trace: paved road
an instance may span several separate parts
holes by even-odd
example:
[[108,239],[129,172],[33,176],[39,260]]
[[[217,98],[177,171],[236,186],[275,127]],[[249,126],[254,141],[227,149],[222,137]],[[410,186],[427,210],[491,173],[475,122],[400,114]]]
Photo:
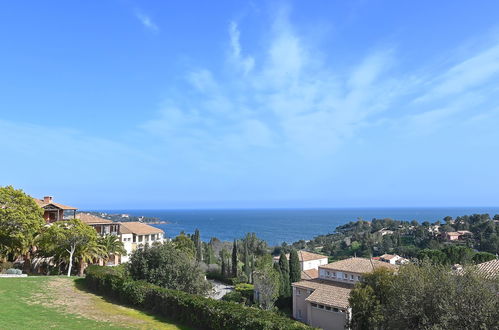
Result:
[[212,291],[210,292],[209,297],[216,300],[220,300],[226,294],[234,290],[234,286],[228,285],[218,281],[212,280],[208,280],[212,283],[213,287]]

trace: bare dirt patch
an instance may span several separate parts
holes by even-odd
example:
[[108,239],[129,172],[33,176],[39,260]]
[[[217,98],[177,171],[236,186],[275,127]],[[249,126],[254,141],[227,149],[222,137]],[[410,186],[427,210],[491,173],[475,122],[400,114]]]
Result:
[[34,304],[40,304],[48,307],[61,309],[63,312],[79,315],[83,317],[99,321],[104,321],[109,322],[124,328],[139,328],[143,329],[152,328],[158,328],[171,329],[176,327],[156,321],[147,319],[148,317],[136,310],[107,302],[102,298],[93,294],[80,290],[75,287],[74,279],[58,277],[60,278],[53,278],[47,282],[44,292],[40,292],[30,297],[29,303]]

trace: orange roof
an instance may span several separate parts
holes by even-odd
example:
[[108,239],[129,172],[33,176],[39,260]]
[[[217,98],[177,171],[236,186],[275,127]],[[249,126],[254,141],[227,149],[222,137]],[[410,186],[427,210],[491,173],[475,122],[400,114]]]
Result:
[[398,267],[382,261],[365,258],[352,257],[350,258],[338,261],[326,265],[318,266],[321,268],[330,269],[340,271],[350,272],[362,274],[371,272],[377,268],[386,268],[396,270]]
[[79,213],[75,216],[78,218],[84,223],[88,225],[105,224],[110,224],[114,222],[112,221],[107,219],[101,218],[97,216],[87,213]]
[[144,235],[160,233],[164,233],[164,231],[158,228],[139,222],[120,222],[120,233],[125,234],[131,234]]
[[309,252],[300,250],[298,253],[299,261],[309,261],[314,260],[327,258],[327,256],[319,254]]
[[50,205],[54,206],[57,208],[65,210],[77,210],[77,208],[53,202],[48,202],[48,203],[43,201],[35,198],[33,198],[35,202],[36,202],[38,206],[44,208]]
[[319,277],[319,274],[317,269],[311,269],[309,270],[301,271],[301,279],[304,280],[308,280],[315,279]]
[[350,292],[353,288],[353,284],[316,279],[311,280],[304,280],[291,284],[295,287],[314,290],[305,300],[309,302],[326,305],[328,306],[342,308],[347,308]]

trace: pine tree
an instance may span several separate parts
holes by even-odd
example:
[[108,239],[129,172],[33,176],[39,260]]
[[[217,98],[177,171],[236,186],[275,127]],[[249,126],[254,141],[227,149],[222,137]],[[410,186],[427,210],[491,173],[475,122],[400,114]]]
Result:
[[282,287],[280,290],[280,296],[285,297],[289,297],[291,294],[291,292],[289,262],[284,253],[285,252],[281,252],[280,258],[279,261],[279,266],[281,274],[281,283]]
[[290,275],[290,282],[292,283],[297,282],[301,280],[301,269],[298,254],[296,250],[292,249],[290,253],[289,265]]
[[233,243],[232,258],[232,277],[236,278],[238,275],[238,267],[237,248],[237,244],[235,239]]

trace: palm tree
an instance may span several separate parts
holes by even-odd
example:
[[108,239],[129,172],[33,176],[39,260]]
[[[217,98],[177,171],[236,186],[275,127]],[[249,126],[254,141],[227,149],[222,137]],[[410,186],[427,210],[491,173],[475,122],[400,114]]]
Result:
[[83,276],[86,264],[93,263],[97,260],[106,256],[106,252],[105,247],[99,242],[91,241],[85,245],[82,245],[80,249],[74,254],[78,258],[79,266],[79,276]]
[[106,264],[112,255],[124,255],[127,253],[125,249],[123,244],[117,236],[111,235],[107,235],[105,236],[104,236],[99,239],[99,243],[103,248],[103,249],[104,264]]

